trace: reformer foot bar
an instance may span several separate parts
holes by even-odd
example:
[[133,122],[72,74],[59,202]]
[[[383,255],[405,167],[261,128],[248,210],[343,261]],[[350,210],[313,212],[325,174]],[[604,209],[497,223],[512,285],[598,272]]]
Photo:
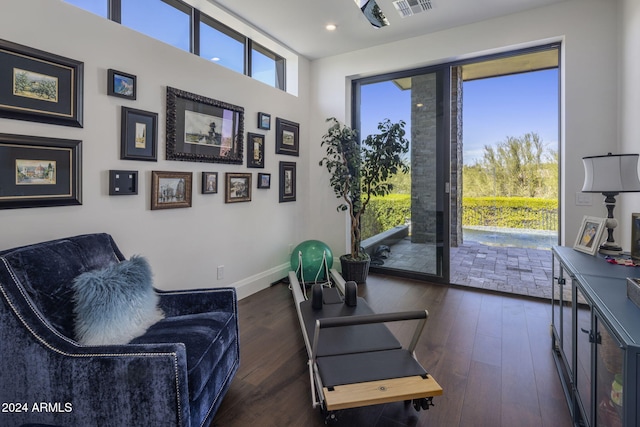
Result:
[[[307,290],[302,288],[295,272],[289,272],[289,279],[307,352],[311,386],[312,404],[314,408],[319,406],[329,419],[335,419],[333,411],[370,405],[400,401],[411,402],[416,410],[428,409],[434,396],[442,395],[442,389],[432,376],[428,374],[415,357],[414,351],[428,317],[427,310],[378,314],[374,313],[365,300],[356,296],[356,282],[347,283],[335,269],[331,269],[329,285],[313,284],[310,298],[306,299]],[[384,323],[409,320],[419,320],[410,343],[405,350]]]

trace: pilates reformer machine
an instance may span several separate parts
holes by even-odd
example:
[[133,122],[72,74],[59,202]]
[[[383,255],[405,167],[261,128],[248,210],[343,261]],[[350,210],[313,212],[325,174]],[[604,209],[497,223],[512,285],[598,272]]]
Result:
[[[313,408],[320,407],[327,423],[336,421],[337,415],[335,411],[363,406],[402,401],[413,406],[416,410],[427,409],[433,405],[432,398],[443,394],[442,389],[432,376],[428,374],[415,357],[414,351],[428,317],[427,310],[376,314],[364,299],[357,296],[357,286],[355,282],[346,282],[335,269],[330,269],[325,265],[327,281],[321,283],[305,284],[303,276],[299,281],[296,271],[289,272],[289,280],[308,356],[308,362]],[[410,343],[405,349],[387,327],[385,322],[416,320],[417,325]],[[308,296],[307,287],[312,295]]]

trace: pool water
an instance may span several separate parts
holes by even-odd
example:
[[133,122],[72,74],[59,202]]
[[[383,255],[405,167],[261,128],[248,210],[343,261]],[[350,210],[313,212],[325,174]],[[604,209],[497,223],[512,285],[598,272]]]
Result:
[[522,229],[491,227],[474,226],[472,227],[463,227],[463,242],[476,242],[482,244],[491,246],[512,247],[544,249],[551,250],[551,247],[558,244],[558,236],[556,231]]

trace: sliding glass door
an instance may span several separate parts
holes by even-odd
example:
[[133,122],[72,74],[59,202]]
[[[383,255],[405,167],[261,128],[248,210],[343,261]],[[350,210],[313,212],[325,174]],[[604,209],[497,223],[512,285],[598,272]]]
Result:
[[446,66],[356,80],[353,84],[353,111],[354,123],[363,140],[369,134],[377,133],[377,124],[387,118],[393,122],[404,121],[406,136],[410,141],[410,152],[405,159],[410,168],[409,173],[397,175],[391,181],[394,187],[392,194],[370,201],[362,224],[363,246],[372,257],[372,271],[390,274],[447,282],[449,278],[449,214],[450,114],[451,72]]

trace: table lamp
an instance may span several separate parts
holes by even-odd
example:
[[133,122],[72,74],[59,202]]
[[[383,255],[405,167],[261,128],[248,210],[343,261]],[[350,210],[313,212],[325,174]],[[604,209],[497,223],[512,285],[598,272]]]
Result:
[[613,212],[615,205],[615,196],[623,192],[640,192],[640,181],[638,177],[638,154],[627,154],[613,155],[609,152],[607,155],[583,157],[583,161],[585,172],[585,179],[582,192],[601,193],[605,196],[604,203],[608,212],[606,224],[608,236],[606,241],[599,248],[599,253],[610,255],[622,255],[622,248],[614,242],[613,232],[618,222],[614,219]]

